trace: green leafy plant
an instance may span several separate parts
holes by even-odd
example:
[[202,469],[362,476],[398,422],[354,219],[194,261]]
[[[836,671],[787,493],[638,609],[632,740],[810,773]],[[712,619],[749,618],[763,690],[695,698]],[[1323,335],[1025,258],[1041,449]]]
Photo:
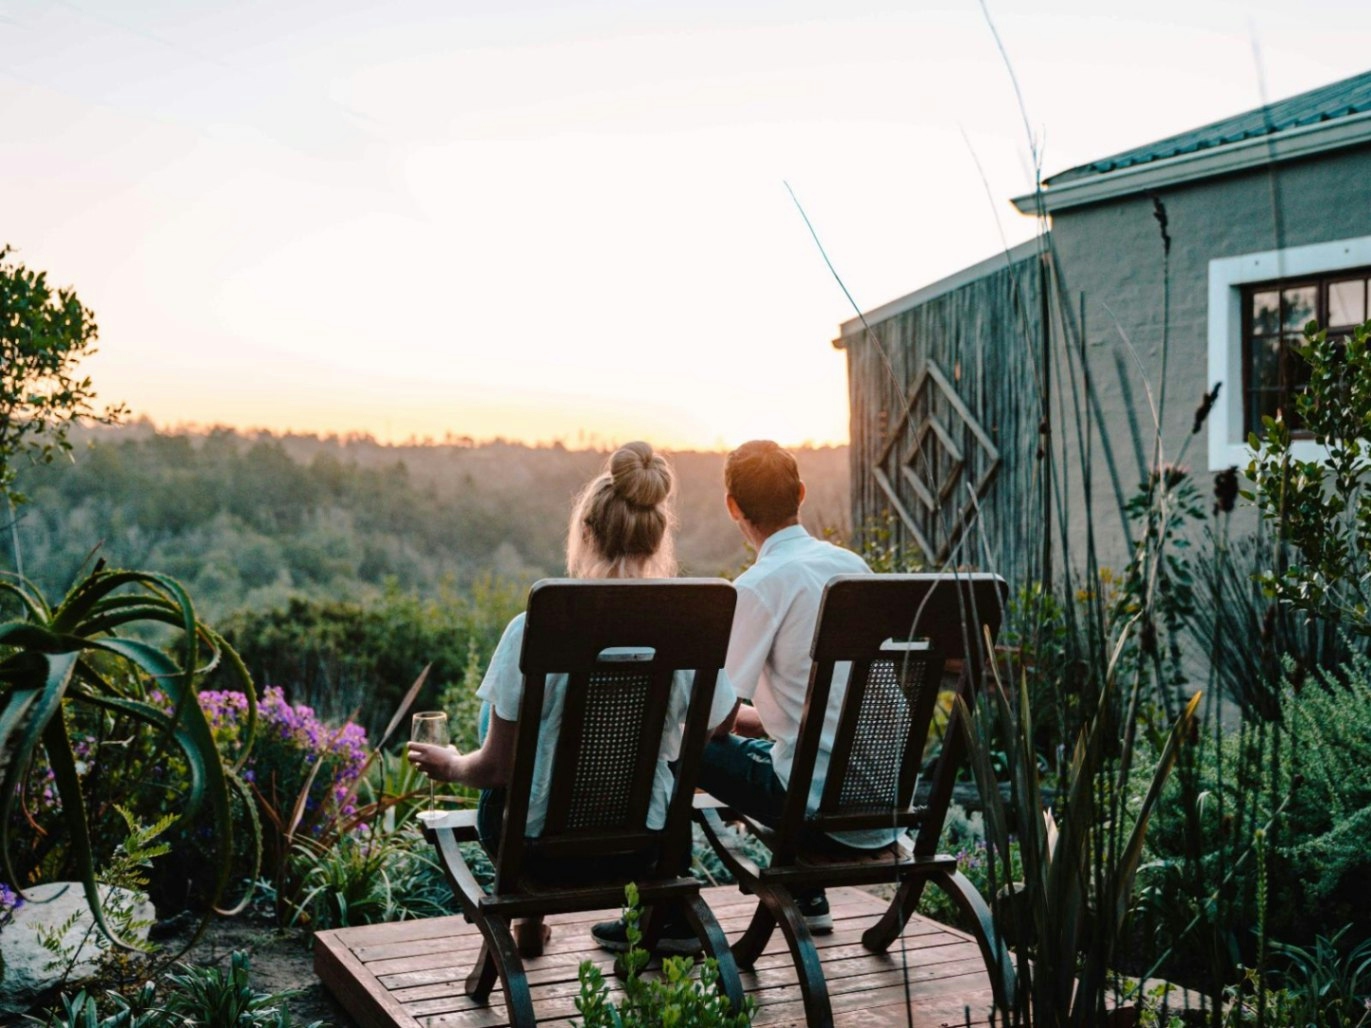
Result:
[[1273,944],[1277,959],[1286,963],[1279,976],[1286,996],[1304,1008],[1291,1023],[1307,1023],[1334,1028],[1348,1028],[1371,1023],[1371,937],[1346,947],[1343,940],[1354,927],[1348,924],[1330,937],[1318,936],[1311,947]]
[[298,884],[298,898],[293,901],[292,923],[306,924],[313,931],[366,924],[442,916],[451,911],[452,893],[437,863],[428,855],[433,847],[408,826],[400,831],[364,830],[340,837],[327,848],[307,839],[299,841],[293,860],[293,875]]
[[1359,633],[1371,633],[1371,597],[1367,591],[1367,571],[1371,564],[1371,496],[1366,487],[1371,468],[1371,321],[1356,327],[1350,337],[1332,339],[1312,321],[1305,328],[1305,342],[1295,352],[1309,367],[1309,383],[1295,398],[1297,422],[1325,452],[1312,460],[1294,457],[1295,431],[1282,412],[1261,419],[1265,435],[1248,437],[1254,456],[1247,472],[1254,488],[1244,494],[1253,500],[1281,543],[1292,549],[1295,560],[1283,558],[1260,576],[1267,593],[1300,609],[1316,613]]
[[111,938],[127,939],[133,952],[148,954],[155,952],[156,946],[136,941],[151,925],[150,921],[138,918],[131,898],[145,890],[148,884],[148,872],[154,859],[165,855],[171,847],[159,837],[174,823],[175,817],[169,814],[153,825],[140,826],[133,814],[123,807],[116,807],[127,829],[127,837],[97,874],[98,884],[110,888],[104,911],[113,933],[108,937],[96,932],[93,920],[84,936],[73,945],[64,944],[63,940],[79,917],[79,911],[65,924],[38,931],[39,943],[54,956],[48,970],[60,970],[64,983],[89,943],[102,952],[102,961],[108,963],[119,960],[111,950]]
[[[1246,852],[1255,831],[1268,829],[1272,891],[1264,923],[1275,937],[1300,943],[1347,921],[1371,924],[1371,902],[1363,885],[1371,868],[1364,841],[1371,829],[1371,658],[1357,655],[1338,670],[1309,674],[1298,688],[1288,677],[1278,700],[1280,717],[1276,725],[1248,724],[1214,742],[1202,735],[1191,784],[1176,780],[1169,788],[1149,843],[1154,858],[1143,872],[1147,908],[1167,902],[1175,907],[1161,922],[1168,934],[1161,940],[1182,967],[1216,962],[1210,975],[1227,979],[1239,962],[1250,962],[1253,942],[1248,929],[1256,920],[1255,884]],[[1188,811],[1181,787],[1204,798],[1193,812]],[[1216,941],[1197,946],[1206,931],[1220,936]]]
[[688,958],[680,957],[663,960],[660,978],[648,979],[641,975],[651,957],[642,947],[641,910],[636,886],[630,883],[625,890],[624,915],[630,949],[622,958],[625,970],[623,996],[616,1001],[612,996],[602,973],[591,961],[583,961],[577,970],[581,993],[575,1002],[583,1028],[687,1028],[745,1028],[750,1025],[754,1009],[750,997],[743,1011],[731,1012],[729,1000],[718,991],[717,963],[710,958],[703,963],[698,980],[690,976],[694,964]]
[[[228,967],[184,965],[181,972],[167,976],[166,984],[172,995],[164,1007],[183,1022],[187,1021],[204,1028],[290,1028],[294,1021],[283,1004],[297,993],[293,990],[271,993],[258,992],[252,987],[249,954],[234,951]],[[322,1022],[314,1022],[309,1028],[315,1028]]]
[[[252,988],[250,958],[246,952],[234,951],[227,968],[182,964],[180,971],[167,975],[160,983],[146,982],[130,997],[112,990],[100,996],[86,989],[71,997],[60,996],[60,1006],[44,1020],[31,1017],[27,1020],[51,1028],[183,1028],[192,1024],[198,1028],[292,1028],[296,1023],[284,1003],[298,994],[298,989],[267,993]],[[324,1023],[315,1021],[306,1028],[320,1028]]]
[[59,998],[60,1007],[52,1012],[46,1020],[29,1017],[30,1022],[44,1025],[48,1028],[165,1028],[180,1027],[170,1014],[156,1006],[156,988],[153,982],[145,982],[131,999],[113,990],[105,993],[104,1004],[106,1011],[102,1013],[95,994],[84,989],[69,997],[64,995]]
[[[37,759],[46,760],[71,869],[83,887],[97,926],[120,943],[105,915],[98,889],[97,854],[70,725],[82,715],[117,714],[152,742],[154,755],[168,759],[143,766],[142,776],[120,783],[131,798],[147,783],[154,767],[182,769],[180,779],[158,783],[177,794],[178,824],[194,825],[205,816],[213,875],[210,903],[221,904],[230,884],[236,825],[229,798],[236,778],[222,760],[196,695],[198,675],[219,663],[235,676],[249,701],[248,727],[238,761],[246,756],[257,714],[251,678],[230,646],[197,618],[190,598],[175,579],[153,572],[109,570],[99,566],[76,582],[55,607],[24,582],[0,578],[0,601],[18,602],[22,616],[0,623],[0,858],[7,880],[20,887],[26,880],[15,873],[12,849],[17,825],[26,824],[28,802],[22,785]],[[134,636],[161,631],[167,648]]]
[[[1023,1025],[1093,1025],[1102,1016],[1115,953],[1132,903],[1132,886],[1141,859],[1147,826],[1182,743],[1189,735],[1201,694],[1192,697],[1173,726],[1149,775],[1142,799],[1130,810],[1119,801],[1130,792],[1132,750],[1119,744],[1118,706],[1109,694],[1114,680],[1108,679],[1097,710],[1076,743],[1068,774],[1068,790],[1057,799],[1055,820],[1038,815],[1043,806],[1027,686],[1021,676],[1017,705],[999,685],[983,694],[974,709],[961,708],[970,743],[971,763],[984,802],[989,864],[987,877],[1002,933],[1017,944],[1019,987],[1013,1014]],[[996,737],[1006,746],[1011,789],[1009,802],[1002,797],[990,755]],[[1023,871],[1023,882],[1010,884],[1011,833],[1016,834]]]

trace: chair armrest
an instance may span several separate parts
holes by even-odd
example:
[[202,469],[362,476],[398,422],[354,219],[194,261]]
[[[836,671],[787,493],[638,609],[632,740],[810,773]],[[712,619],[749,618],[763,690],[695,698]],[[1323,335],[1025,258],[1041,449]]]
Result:
[[477,811],[473,808],[443,812],[439,817],[420,819],[427,837],[431,830],[441,829],[454,831],[458,842],[478,841],[479,837],[476,830],[477,820]]
[[459,846],[461,842],[478,841],[475,810],[460,810],[446,813],[423,824],[423,834],[437,849],[439,862],[453,890],[455,897],[470,921],[479,905],[486,894],[467,865]]

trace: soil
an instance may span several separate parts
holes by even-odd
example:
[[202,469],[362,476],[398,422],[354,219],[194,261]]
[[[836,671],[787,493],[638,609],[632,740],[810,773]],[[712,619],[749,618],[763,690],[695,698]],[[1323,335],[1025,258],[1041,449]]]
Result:
[[[297,1028],[319,1022],[333,1028],[356,1028],[356,1023],[326,991],[314,972],[312,951],[307,934],[299,931],[282,931],[267,917],[249,915],[214,919],[193,947],[181,960],[186,963],[227,966],[235,950],[249,953],[253,988],[259,992],[294,991],[286,1005]],[[175,952],[188,941],[193,925],[187,925],[160,941],[167,952]]]

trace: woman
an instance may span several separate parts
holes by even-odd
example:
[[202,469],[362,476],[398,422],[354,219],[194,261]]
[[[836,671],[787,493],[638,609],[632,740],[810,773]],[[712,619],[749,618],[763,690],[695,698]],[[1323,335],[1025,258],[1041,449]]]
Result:
[[[580,493],[573,506],[567,537],[568,574],[576,578],[666,578],[677,573],[672,537],[674,519],[669,505],[674,477],[666,460],[644,442],[631,442],[615,451],[603,472]],[[519,614],[506,628],[477,694],[489,708],[490,725],[479,750],[466,754],[442,747],[411,742],[407,756],[414,766],[437,780],[453,781],[482,789],[478,810],[478,832],[484,845],[492,854],[498,848],[504,804],[504,789],[510,777],[523,680],[518,664],[523,638],[524,614]],[[547,690],[528,812],[528,834],[538,836],[546,818],[553,750],[564,701],[565,679],[553,679]],[[692,675],[678,672],[666,720],[677,747],[690,694]],[[721,671],[711,711],[710,726],[715,728],[731,714],[737,698]],[[540,924],[526,921],[515,928],[521,951],[527,956],[538,954],[549,933]],[[648,827],[661,828],[670,786],[670,773],[660,768]]]

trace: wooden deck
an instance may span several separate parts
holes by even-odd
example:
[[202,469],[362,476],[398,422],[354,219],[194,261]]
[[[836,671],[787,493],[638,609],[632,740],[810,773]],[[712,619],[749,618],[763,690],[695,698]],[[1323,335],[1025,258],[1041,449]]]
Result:
[[[993,994],[977,946],[971,936],[918,916],[912,918],[900,942],[884,955],[869,954],[860,944],[860,936],[886,906],[882,901],[860,889],[844,888],[828,891],[836,930],[818,941],[837,1025],[910,1026],[925,1028],[988,1024]],[[323,931],[315,937],[315,969],[325,986],[363,1028],[460,1028],[492,1028],[508,1024],[502,991],[497,988],[488,1006],[477,1006],[463,993],[463,982],[479,947],[479,934],[459,916]],[[617,910],[549,918],[554,934],[545,957],[525,962],[540,1024],[570,1024],[579,990],[576,971],[581,960],[595,960],[613,987],[612,958],[596,948],[587,931],[592,923],[617,916]],[[744,989],[757,1003],[757,1025],[803,1025],[803,1010],[789,953],[778,930],[754,971],[742,974]],[[742,933],[756,902],[728,887],[705,890],[705,896],[730,939]]]

